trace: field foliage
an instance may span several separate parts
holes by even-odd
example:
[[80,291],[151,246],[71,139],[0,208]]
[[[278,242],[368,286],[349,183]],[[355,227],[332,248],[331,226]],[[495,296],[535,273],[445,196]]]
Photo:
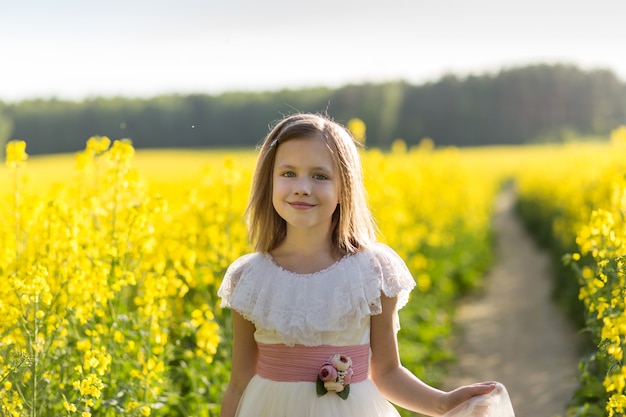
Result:
[[[1,416],[216,416],[230,369],[231,327],[229,311],[220,309],[216,292],[226,268],[234,259],[250,250],[243,218],[256,152],[214,151],[135,151],[129,141],[95,137],[88,140],[84,151],[77,154],[28,159],[25,142],[11,141],[6,150],[6,165],[0,168],[0,399]],[[434,149],[429,139],[410,149],[397,140],[389,153],[373,149],[362,151],[370,204],[379,227],[380,240],[390,245],[405,259],[418,284],[401,316],[400,340],[403,363],[428,383],[439,384],[453,358],[450,348],[454,303],[471,289],[481,285],[480,278],[494,259],[490,222],[495,197],[502,187],[516,186],[520,214],[540,242],[552,251],[560,266],[555,273],[555,294],[590,337],[590,353],[581,359],[580,388],[570,407],[571,416],[624,415],[626,368],[623,363],[626,335],[624,277],[626,194],[625,129],[615,130],[611,143],[579,143],[562,145],[468,149]]]
[[580,388],[573,399],[569,412],[571,416],[623,416],[626,412],[626,367],[624,363],[624,350],[626,346],[626,263],[626,158],[626,126],[612,131],[610,145],[586,144],[571,144],[542,154],[540,164],[519,171],[517,177],[520,201],[519,208],[521,214],[540,242],[551,250],[555,258],[555,297],[565,307],[588,338],[590,345],[585,347],[580,364]]

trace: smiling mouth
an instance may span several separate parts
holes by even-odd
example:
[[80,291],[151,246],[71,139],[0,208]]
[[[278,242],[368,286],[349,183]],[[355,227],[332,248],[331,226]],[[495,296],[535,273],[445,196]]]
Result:
[[293,207],[299,209],[304,209],[314,207],[314,205],[306,203],[300,202],[289,202],[288,204]]

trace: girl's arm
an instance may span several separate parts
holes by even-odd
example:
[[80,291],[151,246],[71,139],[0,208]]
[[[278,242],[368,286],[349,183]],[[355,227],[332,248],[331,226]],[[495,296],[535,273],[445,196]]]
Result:
[[255,327],[253,323],[243,318],[240,314],[233,310],[232,312],[234,333],[233,342],[231,374],[230,381],[224,395],[221,406],[220,417],[231,417],[235,416],[239,401],[250,379],[256,374],[258,358],[258,349],[254,339]]
[[371,332],[370,341],[372,353],[370,374],[372,378],[385,398],[394,403],[408,410],[432,416],[440,416],[458,405],[474,396],[488,393],[495,388],[495,383],[484,383],[461,387],[453,391],[445,392],[431,387],[423,382],[402,366],[399,356],[394,320],[396,309],[397,297],[387,297],[381,293],[382,313],[371,317]]

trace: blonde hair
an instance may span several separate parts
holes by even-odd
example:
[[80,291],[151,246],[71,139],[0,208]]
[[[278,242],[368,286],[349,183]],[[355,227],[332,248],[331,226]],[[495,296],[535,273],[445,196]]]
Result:
[[356,142],[346,128],[325,116],[314,114],[294,114],[283,119],[274,126],[261,144],[260,150],[252,181],[249,203],[246,211],[250,239],[258,252],[268,252],[277,247],[286,237],[286,222],[278,214],[272,204],[274,162],[278,146],[287,141],[300,138],[318,138],[324,142],[330,151],[339,175],[340,189],[339,205],[333,214],[332,227],[332,243],[336,252],[353,253],[370,245],[375,241],[376,230],[371,213],[367,205],[360,157]]

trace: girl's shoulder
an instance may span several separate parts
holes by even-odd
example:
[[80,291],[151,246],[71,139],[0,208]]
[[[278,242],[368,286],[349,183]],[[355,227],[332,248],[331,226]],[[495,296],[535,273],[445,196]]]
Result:
[[262,256],[262,254],[257,252],[252,253],[244,254],[231,263],[227,269],[224,277],[234,277],[239,278],[243,272],[247,269],[251,267],[258,258]]
[[404,261],[398,254],[394,249],[385,244],[380,242],[377,242],[362,251],[369,253],[383,266],[402,268],[406,268],[406,265]]
[[380,282],[382,293],[387,296],[399,296],[398,307],[404,306],[408,300],[408,296],[410,292],[415,286],[415,281],[405,262],[397,252],[387,245],[382,243],[376,243],[362,251],[368,255],[370,273],[374,275]]
[[255,263],[262,254],[256,252],[243,255],[238,258],[230,264],[226,271],[221,284],[218,290],[218,294],[222,299],[222,307],[229,305],[229,301],[241,277],[252,268]]
[[411,275],[409,270],[404,260],[397,252],[387,245],[383,243],[378,242],[362,250],[360,253],[365,256],[373,269],[374,272],[390,279],[400,278]]

